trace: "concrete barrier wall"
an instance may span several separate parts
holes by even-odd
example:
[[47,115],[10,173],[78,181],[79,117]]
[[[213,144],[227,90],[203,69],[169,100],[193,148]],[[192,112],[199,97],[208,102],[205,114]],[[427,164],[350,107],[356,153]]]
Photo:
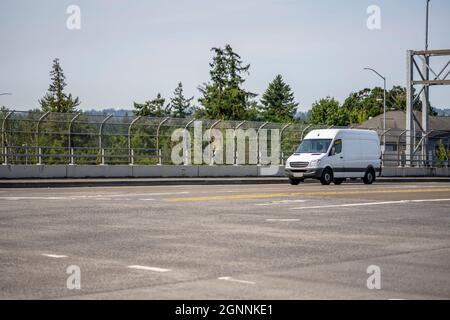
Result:
[[[234,165],[216,165],[212,166],[204,165],[195,165],[181,166],[169,165],[155,166],[123,165],[108,166],[94,165],[0,165],[0,179],[43,178],[121,178],[134,177],[138,178],[159,177],[233,177],[284,176],[284,166],[267,167],[252,165],[232,166]],[[382,172],[382,176],[387,177],[432,177],[436,176],[445,177],[450,177],[450,168],[413,168],[393,167],[391,168],[383,168]]]
[[450,177],[450,168],[422,168],[400,167],[393,167],[391,168],[383,168],[382,172],[382,176],[389,177],[446,177]]

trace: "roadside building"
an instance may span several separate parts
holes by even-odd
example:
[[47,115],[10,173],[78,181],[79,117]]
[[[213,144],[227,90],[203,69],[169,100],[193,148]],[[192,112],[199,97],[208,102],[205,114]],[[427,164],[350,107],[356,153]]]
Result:
[[[450,117],[429,116],[428,144],[429,143],[428,161],[425,161],[426,158],[421,148],[422,130],[421,120],[422,116],[421,112],[414,112],[414,129],[413,134],[416,138],[416,150],[414,158],[416,165],[424,166],[446,166],[449,164],[448,151],[450,148]],[[384,161],[385,166],[400,166],[405,164],[405,156],[406,114],[404,111],[388,111],[386,114],[386,141]],[[378,131],[382,141],[383,127],[383,113],[356,126],[358,128],[373,129]],[[439,146],[445,146],[447,153],[445,160],[439,159],[436,150]]]

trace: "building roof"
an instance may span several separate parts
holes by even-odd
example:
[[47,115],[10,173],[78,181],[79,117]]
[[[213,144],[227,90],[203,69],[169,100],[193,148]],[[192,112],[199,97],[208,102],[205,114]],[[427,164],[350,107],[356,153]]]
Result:
[[[405,130],[406,128],[406,113],[400,110],[398,111],[390,111],[386,112],[386,128]],[[435,130],[450,131],[450,117],[441,117],[429,116],[429,130]],[[362,128],[383,129],[383,113],[362,123],[355,127]],[[422,121],[422,113],[415,111],[414,114],[420,125]]]

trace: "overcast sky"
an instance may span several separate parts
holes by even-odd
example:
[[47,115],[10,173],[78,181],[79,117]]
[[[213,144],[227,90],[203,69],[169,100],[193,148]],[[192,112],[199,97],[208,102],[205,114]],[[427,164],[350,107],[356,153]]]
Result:
[[[333,96],[341,101],[352,91],[383,84],[373,73],[361,70],[366,66],[375,68],[388,78],[388,88],[395,84],[405,85],[406,49],[422,50],[424,45],[425,0],[341,0],[192,0],[188,1],[172,0],[71,0],[0,0],[0,92],[13,92],[12,96],[0,96],[0,104],[18,110],[23,110],[38,107],[38,99],[44,95],[48,87],[50,69],[53,58],[59,57],[67,78],[67,91],[81,98],[81,109],[132,108],[132,102],[151,99],[159,92],[169,98],[178,82],[182,80],[187,95],[199,98],[198,86],[209,79],[210,47],[230,44],[251,67],[244,87],[261,95],[271,80],[279,73],[290,84],[302,111],[308,110],[314,101],[327,96]],[[450,48],[450,0],[430,0],[430,49]],[[431,87],[431,105],[438,107],[450,107],[450,86]],[[381,7],[381,30],[369,30],[365,24],[369,15],[365,12],[370,4]],[[68,5],[78,5],[81,10],[81,30],[69,30],[66,26]],[[440,59],[438,65],[447,62]]]

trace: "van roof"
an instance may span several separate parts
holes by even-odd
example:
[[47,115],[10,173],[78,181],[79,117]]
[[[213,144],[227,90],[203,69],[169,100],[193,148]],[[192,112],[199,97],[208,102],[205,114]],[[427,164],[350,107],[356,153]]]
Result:
[[317,139],[319,138],[332,139],[339,133],[353,134],[358,135],[377,136],[377,134],[374,130],[356,129],[314,129],[309,132],[305,137],[305,139],[307,138],[312,139],[316,138]]

